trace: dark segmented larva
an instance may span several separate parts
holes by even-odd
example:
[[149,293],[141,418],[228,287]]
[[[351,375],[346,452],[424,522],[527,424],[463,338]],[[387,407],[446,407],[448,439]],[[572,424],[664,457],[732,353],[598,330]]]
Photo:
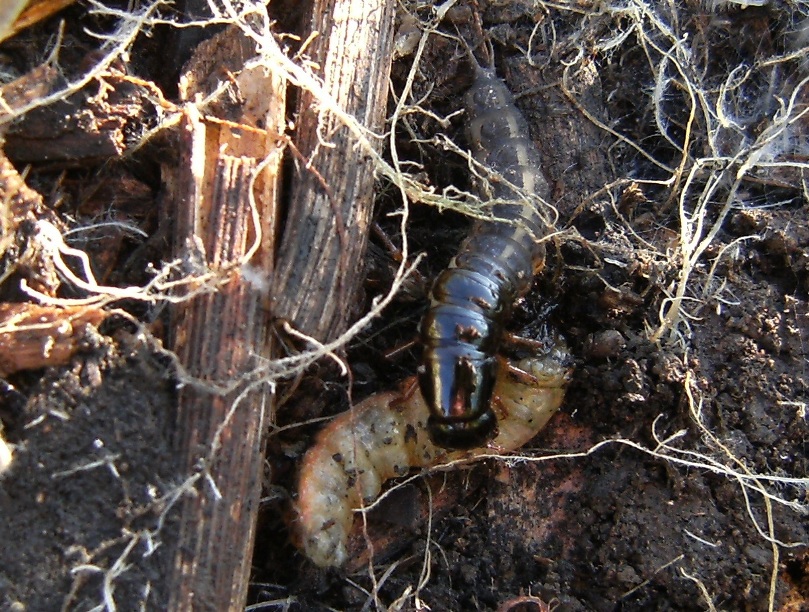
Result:
[[[298,543],[313,562],[322,567],[343,565],[348,559],[346,544],[354,520],[353,512],[377,498],[385,481],[405,474],[412,468],[429,467],[464,458],[473,458],[488,451],[484,449],[464,451],[448,451],[433,444],[426,430],[429,411],[420,393],[415,388],[409,397],[397,392],[382,392],[370,397],[334,420],[320,432],[315,443],[305,456],[299,477],[296,530]],[[568,378],[568,355],[565,345],[559,341],[547,354],[518,361],[517,367],[531,376],[517,376],[510,370],[501,374],[496,381],[492,403],[499,419],[499,433],[493,444],[504,451],[517,449],[535,436],[560,406]],[[403,388],[411,388],[415,381],[411,379],[403,383]]]
[[497,424],[490,403],[498,362],[496,355],[514,302],[529,289],[533,277],[544,265],[544,247],[540,240],[547,226],[534,199],[521,196],[513,186],[547,201],[549,188],[540,170],[541,156],[529,135],[528,124],[516,106],[512,94],[492,69],[484,69],[472,58],[476,72],[475,79],[465,98],[465,108],[469,119],[468,134],[475,160],[493,173],[482,196],[496,200],[492,210],[493,217],[503,221],[478,221],[446,270],[437,277],[431,292],[431,304],[421,323],[420,334],[423,349],[422,364],[419,370],[419,384],[430,409],[429,431],[434,443],[447,448],[471,448],[482,445],[494,434]]

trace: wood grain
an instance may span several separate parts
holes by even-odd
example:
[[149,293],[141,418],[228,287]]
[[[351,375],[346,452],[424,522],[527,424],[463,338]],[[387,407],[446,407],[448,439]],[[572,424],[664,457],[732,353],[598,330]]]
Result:
[[[169,189],[175,193],[176,215],[176,250],[191,272],[212,274],[218,279],[213,289],[179,305],[175,310],[173,347],[187,376],[180,393],[174,443],[183,474],[203,474],[183,502],[178,521],[179,534],[167,583],[168,610],[243,610],[245,606],[262,480],[264,431],[273,398],[265,384],[248,391],[249,373],[255,369],[260,358],[270,354],[265,288],[245,278],[245,262],[258,277],[271,278],[281,153],[278,135],[284,124],[285,82],[262,68],[241,70],[254,50],[236,29],[230,29],[201,46],[185,80],[188,99],[208,84],[217,85],[216,71],[237,75],[230,80],[243,104],[209,109],[218,116],[200,116],[190,104],[180,127],[180,166]],[[247,263],[255,244],[260,246]],[[257,209],[251,207],[251,191]]]
[[[273,313],[277,318],[289,320],[298,330],[323,342],[333,339],[345,329],[352,315],[357,288],[362,278],[364,256],[372,210],[374,169],[369,158],[334,114],[324,110],[310,92],[303,92],[298,105],[296,146],[308,165],[299,164],[293,184],[288,215],[278,256]],[[390,0],[316,0],[310,30],[318,33],[308,52],[319,67],[324,86],[340,107],[374,133],[380,133],[384,124],[392,44],[395,3]]]

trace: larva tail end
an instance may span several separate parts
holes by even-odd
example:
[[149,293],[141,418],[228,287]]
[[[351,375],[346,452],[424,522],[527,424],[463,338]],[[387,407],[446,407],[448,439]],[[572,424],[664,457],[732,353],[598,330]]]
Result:
[[304,542],[304,551],[307,557],[317,566],[323,568],[338,568],[344,565],[348,559],[348,554],[345,541],[347,537],[336,534],[332,534],[327,529],[309,537]]

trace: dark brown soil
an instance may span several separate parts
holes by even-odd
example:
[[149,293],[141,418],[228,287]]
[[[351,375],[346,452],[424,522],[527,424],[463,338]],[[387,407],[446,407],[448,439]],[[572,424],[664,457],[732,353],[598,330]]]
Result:
[[50,370],[26,390],[28,397],[6,427],[7,440],[17,445],[12,469],[4,476],[0,493],[3,570],[0,585],[4,609],[37,610],[90,609],[102,599],[104,572],[121,573],[114,581],[114,601],[129,603],[121,609],[135,609],[140,601],[160,599],[166,542],[171,540],[171,533],[158,533],[159,516],[165,505],[161,499],[178,482],[166,436],[173,409],[172,381],[167,375],[167,362],[139,337],[121,331],[112,337],[96,337],[68,368]]
[[[653,337],[682,269],[677,202],[667,187],[619,179],[660,178],[660,168],[589,121],[561,92],[562,64],[583,40],[593,56],[569,84],[586,110],[672,166],[680,160],[651,117],[652,70],[635,35],[607,53],[596,45],[627,22],[606,14],[586,20],[576,12],[545,12],[517,0],[468,6],[452,19],[465,36],[482,28],[494,42],[497,69],[515,93],[547,162],[564,232],[549,244],[547,268],[518,309],[513,326],[532,333],[547,323],[565,335],[576,365],[562,410],[524,452],[525,460],[498,461],[423,480],[373,516],[378,554],[372,580],[368,566],[350,573],[315,568],[289,544],[288,519],[296,464],[311,438],[312,426],[269,436],[267,460],[273,471],[260,519],[251,600],[258,609],[317,610],[338,609],[527,610],[508,603],[523,595],[536,595],[558,610],[765,610],[809,610],[808,489],[809,216],[806,169],[780,169],[746,182],[737,202],[693,272],[687,313],[674,332]],[[70,365],[10,375],[0,405],[4,435],[15,451],[12,467],[0,480],[0,608],[12,610],[89,610],[112,597],[120,610],[161,609],[167,550],[172,540],[171,493],[180,482],[169,443],[175,396],[171,365],[159,344],[129,323],[115,322],[86,338]],[[714,85],[738,62],[784,53],[794,21],[776,6],[710,14],[688,4],[676,26],[704,49],[704,82]],[[357,399],[414,373],[414,352],[391,363],[380,354],[412,337],[425,301],[417,294],[399,302],[347,349]],[[457,109],[466,81],[463,58],[448,39],[432,39],[416,84],[416,99],[432,86],[430,109],[443,114]],[[429,252],[422,272],[428,277],[446,263],[469,224],[459,215],[413,210],[413,250]],[[344,408],[346,383],[323,366],[278,415],[282,424]],[[399,152],[423,163],[431,184],[469,186],[463,162],[431,145],[406,144]],[[369,282],[359,302],[369,303],[389,279],[389,256],[374,245],[369,255]],[[537,20],[554,26],[555,42],[534,40],[536,69],[522,55]],[[32,169],[29,179],[44,194],[55,188],[58,173],[45,166]],[[764,102],[749,111],[749,134],[756,135],[774,112]],[[681,99],[665,101],[673,139],[682,138]],[[411,125],[424,140],[439,132],[437,124],[422,118]],[[137,162],[134,174],[158,190],[149,161]],[[781,74],[784,88],[806,68],[792,61]],[[382,214],[397,204],[380,197],[380,222],[394,234],[397,226]],[[146,44],[139,69],[157,82]],[[161,321],[162,312],[132,308],[143,321]],[[118,256],[139,262],[144,253],[129,244]],[[708,225],[718,217],[724,191],[705,214]],[[446,133],[463,143],[462,119],[456,119]],[[409,64],[406,58],[393,67],[399,87]],[[121,164],[89,179],[133,172]],[[806,162],[806,120],[796,128]],[[116,281],[123,285],[142,281],[142,271]],[[436,515],[429,529],[425,517],[432,498]],[[17,43],[8,53],[19,62],[24,50]],[[715,258],[721,255],[711,285],[706,284]],[[692,156],[706,155],[698,138]],[[44,36],[50,23],[29,36]],[[67,17],[82,22],[78,10]]]

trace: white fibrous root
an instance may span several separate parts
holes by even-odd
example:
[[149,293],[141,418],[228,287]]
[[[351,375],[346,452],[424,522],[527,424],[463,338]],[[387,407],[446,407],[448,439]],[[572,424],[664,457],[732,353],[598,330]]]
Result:
[[413,468],[430,468],[491,453],[493,449],[500,452],[518,449],[534,437],[560,407],[569,377],[568,354],[563,344],[559,342],[546,354],[521,360],[515,364],[516,368],[502,368],[496,384],[492,406],[498,420],[499,432],[489,447],[465,451],[449,451],[433,444],[427,433],[428,409],[412,377],[403,383],[402,388],[412,392],[382,392],[369,397],[350,410],[339,416],[320,432],[313,447],[305,455],[299,477],[296,530],[299,545],[312,562],[321,567],[340,567],[348,560],[347,542],[354,520],[354,512],[374,501],[380,493],[384,481],[405,475]]

